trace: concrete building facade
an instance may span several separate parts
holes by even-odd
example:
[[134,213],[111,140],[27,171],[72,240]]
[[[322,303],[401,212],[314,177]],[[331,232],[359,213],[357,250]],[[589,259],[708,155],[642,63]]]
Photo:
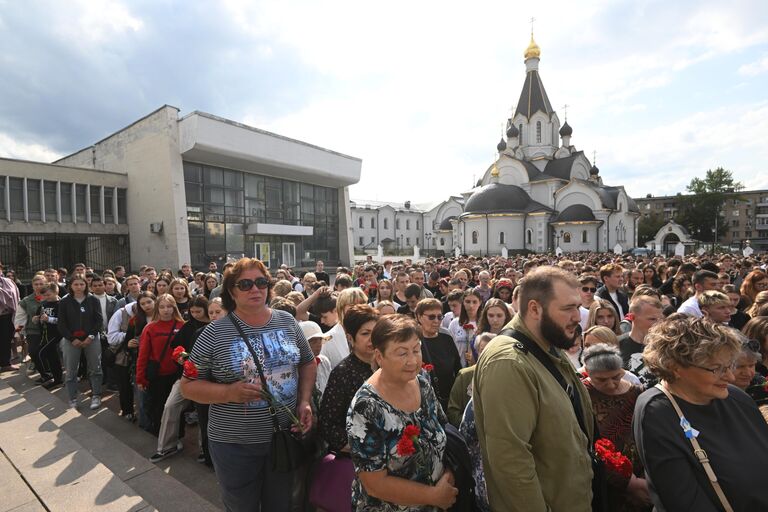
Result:
[[[126,207],[113,209],[125,219],[114,227],[105,217],[112,218],[106,209],[99,211],[99,222],[72,228],[97,233],[106,226],[125,237],[126,267],[147,264],[175,269],[185,261],[200,269],[212,260],[222,262],[245,255],[259,258],[271,266],[311,267],[319,259],[348,264],[352,257],[351,222],[348,187],[360,180],[361,163],[359,159],[202,112],[195,111],[181,118],[177,108],[166,105],[96,143],[50,164],[0,162],[0,176],[15,178],[6,186],[17,186],[16,178],[26,176],[19,168],[23,167],[43,185],[57,176],[76,184],[75,176],[87,186],[97,187],[100,195],[88,196],[111,204],[119,199]],[[23,233],[33,230],[32,218],[20,225],[15,207],[8,200],[6,232]]]

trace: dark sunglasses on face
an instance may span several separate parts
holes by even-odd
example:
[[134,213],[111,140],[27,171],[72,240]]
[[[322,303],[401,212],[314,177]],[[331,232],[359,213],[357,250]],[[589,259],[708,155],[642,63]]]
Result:
[[261,290],[269,288],[269,280],[263,277],[259,277],[254,280],[248,279],[242,279],[235,283],[235,287],[242,291],[247,291],[251,290],[255,286]]
[[590,293],[595,293],[597,290],[597,288],[593,287],[582,287],[581,290],[585,293],[589,292]]
[[424,317],[430,321],[438,320],[442,320],[444,318],[443,314],[425,314]]

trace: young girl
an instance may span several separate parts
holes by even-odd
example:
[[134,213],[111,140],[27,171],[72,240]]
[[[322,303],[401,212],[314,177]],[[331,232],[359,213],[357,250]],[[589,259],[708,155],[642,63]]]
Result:
[[[186,279],[176,278],[171,282],[170,293],[173,297],[181,314],[185,321],[189,319],[189,311],[191,295]],[[204,315],[207,320],[207,303],[206,301]]]
[[483,308],[477,332],[479,333],[489,332],[497,335],[511,319],[511,315],[505,302],[501,299],[495,298],[491,298],[486,303]]
[[[141,335],[137,364],[136,377],[137,384],[140,390],[149,392],[150,408],[149,414],[152,431],[157,436],[159,432],[163,408],[177,377],[178,367],[172,356],[171,341],[181,328],[184,322],[173,298],[170,294],[164,294],[157,297],[151,323],[146,326]],[[157,374],[148,376],[146,371],[150,361],[157,362]]]
[[374,308],[379,303],[383,301],[393,301],[393,287],[392,282],[388,279],[382,279],[378,284],[374,302],[373,301]]
[[59,303],[57,283],[47,283],[42,291],[42,301],[38,315],[39,321],[42,327],[41,346],[38,358],[42,365],[38,370],[45,382],[43,386],[48,389],[61,385],[63,381],[63,376],[58,347],[61,337],[57,328]]
[[448,329],[454,340],[462,360],[462,367],[466,367],[474,364],[477,356],[474,345],[474,338],[478,332],[477,328],[479,320],[479,312],[482,304],[482,300],[480,292],[473,289],[467,289],[464,293],[459,317],[452,320]]
[[[127,357],[120,358],[118,349],[118,357],[114,368],[119,392],[121,408],[123,417],[132,422],[135,420],[134,411],[134,387],[136,376],[136,364],[138,357],[138,349],[141,335],[146,325],[150,322],[155,305],[156,298],[153,292],[140,292],[136,302],[125,307],[127,315],[131,315],[124,327],[125,335],[122,347]],[[139,426],[148,431],[152,428],[149,421],[148,412],[144,407],[145,403],[144,393],[139,390]]]

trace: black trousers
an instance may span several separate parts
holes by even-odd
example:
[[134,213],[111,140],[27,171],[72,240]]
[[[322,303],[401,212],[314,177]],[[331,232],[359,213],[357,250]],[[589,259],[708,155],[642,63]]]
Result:
[[37,369],[43,379],[53,378],[56,383],[63,383],[62,367],[59,353],[58,340],[51,340],[43,345],[38,347],[36,356],[32,356]]
[[134,388],[131,382],[131,366],[125,366],[115,365],[111,367],[111,372],[115,379],[116,384],[118,388],[119,398],[121,410],[123,415],[134,414]]
[[195,403],[195,407],[198,415],[198,423],[201,447],[207,465],[212,466],[212,462],[210,454],[208,439],[208,433],[207,429],[208,425],[209,408],[210,404],[199,404]]
[[11,350],[13,338],[15,331],[13,320],[14,315],[10,313],[6,314],[0,315],[0,367],[10,366],[11,362]]
[[150,382],[147,390],[150,396],[150,409],[149,414],[152,426],[151,432],[157,436],[160,429],[162,416],[165,404],[169,396],[173,386],[177,379],[176,372],[175,374],[164,376],[159,376],[154,380]]

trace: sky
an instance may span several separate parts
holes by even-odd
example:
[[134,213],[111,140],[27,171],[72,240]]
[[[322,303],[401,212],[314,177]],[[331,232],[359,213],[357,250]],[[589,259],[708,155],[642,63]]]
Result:
[[384,3],[309,0],[271,1],[71,0],[67,2],[0,0],[0,156],[49,162],[94,143],[166,103],[180,108],[182,115],[197,109],[363,159],[361,181],[350,189],[352,199],[431,203],[468,191],[493,161],[503,125],[517,101],[525,78],[524,52],[532,31],[541,50],[540,75],[554,109],[574,127],[571,143],[595,160],[606,185],[623,185],[632,197],[678,193],[708,169],[724,166],[749,189],[768,188],[768,1],[604,0],[517,2],[392,1]]

